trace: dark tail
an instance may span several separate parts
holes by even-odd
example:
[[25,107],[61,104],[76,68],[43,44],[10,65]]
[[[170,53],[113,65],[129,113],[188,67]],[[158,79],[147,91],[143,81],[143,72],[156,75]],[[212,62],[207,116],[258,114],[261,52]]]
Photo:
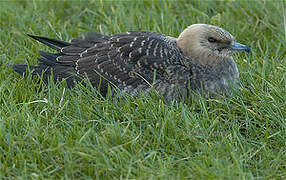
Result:
[[66,46],[72,45],[70,43],[58,40],[48,38],[44,37],[36,36],[28,34],[26,34],[30,37],[50,47],[58,51],[62,48]]
[[[68,87],[72,87],[74,85],[74,81],[79,79],[75,76],[76,72],[74,67],[64,64],[57,62],[56,58],[61,55],[62,55],[61,52],[55,53],[51,53],[40,51],[38,52],[42,55],[37,59],[41,62],[39,64],[35,66],[31,66],[20,64],[12,65],[13,70],[22,75],[26,73],[28,68],[29,69],[31,70],[32,76],[40,75],[43,74],[43,80],[48,83],[48,80],[51,76],[53,73],[54,81],[64,79],[66,79]],[[26,34],[30,37],[58,51],[59,51],[64,47],[72,45],[70,43],[58,40],[51,39],[49,38]]]
[[30,66],[26,65],[18,64],[12,66],[13,70],[22,75],[23,75],[28,71],[26,70],[30,69],[31,74],[34,78],[34,76],[39,76],[44,75],[42,76],[45,83],[48,83],[50,78],[53,77],[52,81],[56,82],[57,80],[62,81],[60,80],[65,79],[67,84],[65,85],[70,88],[74,87],[75,83],[75,82],[82,81],[82,78],[77,75],[75,70],[74,67],[70,66],[60,65],[50,66],[40,63],[42,64],[40,64],[36,66]]
[[12,65],[13,70],[18,73],[22,75],[25,74],[27,67],[27,65],[17,64],[16,65]]

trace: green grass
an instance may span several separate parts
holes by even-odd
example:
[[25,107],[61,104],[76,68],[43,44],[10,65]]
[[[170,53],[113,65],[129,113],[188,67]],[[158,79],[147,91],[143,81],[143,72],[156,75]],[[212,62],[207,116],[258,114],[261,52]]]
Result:
[[[91,178],[100,179],[185,179],[286,179],[286,9],[286,3],[282,1],[230,1],[172,1],[168,2],[98,1],[0,1],[0,152],[0,178],[39,179],[46,178],[87,179]],[[28,38],[26,33],[68,40],[92,31],[110,34],[134,30],[154,31],[177,37],[181,31],[189,25],[197,22],[214,24],[223,27],[235,35],[238,42],[250,45],[254,52],[250,55],[244,53],[235,56],[241,75],[241,85],[240,92],[234,96],[207,100],[203,99],[191,102],[177,102],[167,103],[155,95],[134,98],[126,97],[118,101],[101,98],[93,88],[79,85],[72,90],[66,89],[64,85],[40,85],[29,75],[23,78],[11,70],[8,65],[17,63],[36,64],[39,49],[48,50],[48,48]]]

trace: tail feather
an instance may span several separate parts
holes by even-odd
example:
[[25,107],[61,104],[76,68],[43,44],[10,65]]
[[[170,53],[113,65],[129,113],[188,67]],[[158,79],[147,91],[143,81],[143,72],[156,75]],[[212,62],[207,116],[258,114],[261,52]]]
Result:
[[40,55],[48,59],[52,59],[56,60],[57,57],[61,55],[62,54],[57,53],[59,54],[50,53],[42,51],[39,51]]
[[16,64],[12,66],[13,70],[18,73],[22,75],[24,75],[27,71],[29,68],[32,72],[33,77],[35,75],[40,74],[43,72],[41,71],[46,71],[46,69],[50,66],[43,65],[45,64],[40,64],[36,66],[30,66],[22,64]]
[[26,34],[30,37],[50,47],[58,51],[62,48],[67,46],[71,45],[70,43],[58,40],[48,38],[44,37],[37,36],[28,34]]
[[[33,76],[42,75],[43,77],[44,82],[48,83],[49,80],[52,76],[54,81],[65,79],[68,87],[73,87],[75,84],[75,82],[82,81],[81,77],[77,74],[75,67],[69,64],[63,63],[57,61],[57,57],[61,56],[63,54],[60,52],[56,53],[52,53],[41,51],[39,51],[40,55],[42,56],[37,59],[41,62],[38,65],[34,66],[30,66],[22,64],[16,64],[12,66],[13,70],[18,73],[22,75],[26,73],[28,69],[31,71],[31,75]],[[58,40],[51,39],[44,37],[37,36],[31,35],[28,34],[28,36],[54,49],[58,51],[59,51],[64,47],[69,46],[72,44],[70,43]]]
[[17,64],[12,66],[13,70],[20,74],[24,75],[27,71],[28,67],[31,71],[32,76],[39,76],[43,75],[43,79],[45,83],[48,83],[49,80],[52,76],[55,83],[57,80],[62,81],[60,80],[65,79],[67,84],[67,87],[71,88],[74,87],[76,81],[77,82],[82,81],[82,78],[77,75],[75,70],[73,67],[61,65],[53,66],[48,66],[45,64],[40,64],[36,66],[30,66],[21,64]]
[[12,67],[14,71],[22,75],[26,72],[27,66],[28,65],[19,64],[15,64],[17,65],[13,65]]
[[42,51],[39,51],[39,52],[42,57],[38,58],[39,61],[47,65],[51,65],[50,66],[54,65],[59,64],[56,59],[58,57],[62,54],[59,53],[55,54],[54,53],[50,53]]
[[48,66],[53,66],[57,64],[59,64],[54,61],[49,59],[47,59],[43,57],[39,57],[38,59],[37,57],[38,61],[39,61],[43,64],[47,65]]

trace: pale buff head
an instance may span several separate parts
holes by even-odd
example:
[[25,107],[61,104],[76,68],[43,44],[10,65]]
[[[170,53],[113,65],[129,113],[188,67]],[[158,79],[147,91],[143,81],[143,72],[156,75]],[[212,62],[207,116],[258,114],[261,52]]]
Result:
[[185,56],[191,59],[193,63],[205,65],[213,65],[217,64],[226,59],[232,58],[232,53],[235,51],[245,51],[250,52],[250,48],[244,45],[238,43],[234,41],[235,39],[230,33],[223,29],[219,27],[211,25],[203,24],[193,24],[184,30],[180,35],[177,40],[177,44],[182,51]]

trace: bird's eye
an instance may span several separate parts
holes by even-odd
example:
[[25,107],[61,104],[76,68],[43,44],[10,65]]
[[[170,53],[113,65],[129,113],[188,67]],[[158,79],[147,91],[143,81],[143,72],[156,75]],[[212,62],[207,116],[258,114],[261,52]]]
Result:
[[208,40],[210,43],[213,43],[217,41],[215,38],[211,37],[209,37]]

